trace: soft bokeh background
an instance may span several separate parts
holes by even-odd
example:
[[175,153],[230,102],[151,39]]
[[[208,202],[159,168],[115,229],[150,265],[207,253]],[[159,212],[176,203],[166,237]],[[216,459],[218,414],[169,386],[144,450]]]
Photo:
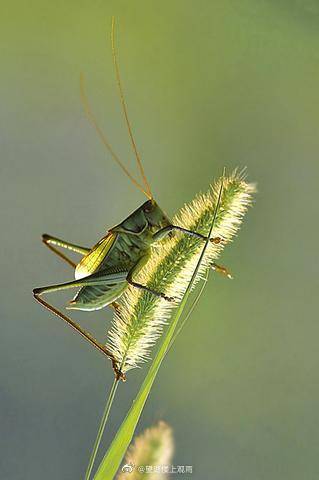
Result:
[[[85,71],[89,96],[95,112],[120,155],[130,163],[132,158],[116,91],[109,39],[111,14],[117,15],[121,67],[132,123],[153,189],[160,204],[170,215],[226,168],[248,166],[249,179],[258,182],[259,194],[236,241],[225,252],[221,261],[234,272],[234,282],[212,276],[204,297],[162,368],[137,431],[162,417],[174,426],[177,445],[175,464],[193,465],[195,480],[317,479],[319,470],[318,439],[318,344],[319,330],[316,305],[318,284],[317,239],[319,231],[316,205],[318,193],[319,111],[319,3],[315,0],[299,0],[107,1],[22,1],[2,2],[0,23],[1,87],[0,131],[1,143],[1,282],[0,299],[1,321],[1,446],[1,480],[82,479],[112,376],[108,363],[88,345],[33,301],[30,290],[35,286],[70,280],[73,272],[40,244],[40,233],[47,232],[84,245],[91,245],[113,224],[121,220],[144,200],[109,158],[83,114],[79,96],[79,72]],[[105,449],[134,397],[145,370],[132,372],[127,383],[121,387],[104,443]],[[89,314],[78,313],[77,318],[102,339],[109,325],[111,313],[106,311]],[[55,295],[52,300],[62,304],[69,297]]]

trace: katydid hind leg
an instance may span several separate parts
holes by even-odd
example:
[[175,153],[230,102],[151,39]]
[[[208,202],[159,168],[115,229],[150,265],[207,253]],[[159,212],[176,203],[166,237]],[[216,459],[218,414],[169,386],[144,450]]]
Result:
[[73,252],[83,255],[87,254],[91,249],[84,247],[65,241],[53,236],[46,234],[42,234],[42,242],[54,253],[67,263],[74,268],[76,267],[76,263],[71,260],[70,258],[60,251],[57,247],[64,248]]
[[106,270],[101,270],[81,279],[65,283],[52,285],[38,288],[34,289],[32,293],[39,295],[45,293],[65,290],[67,289],[80,287],[85,286],[106,284],[112,284],[115,282],[122,283],[126,281],[128,271],[118,272],[114,273]]
[[45,308],[68,324],[70,327],[78,333],[99,351],[111,360],[113,369],[117,379],[121,379],[125,382],[125,373],[121,372],[118,366],[115,358],[113,354],[103,345],[98,342],[90,333],[85,330],[77,323],[68,316],[63,313],[51,304],[41,298],[39,293],[34,292],[34,297],[38,303],[39,303]]

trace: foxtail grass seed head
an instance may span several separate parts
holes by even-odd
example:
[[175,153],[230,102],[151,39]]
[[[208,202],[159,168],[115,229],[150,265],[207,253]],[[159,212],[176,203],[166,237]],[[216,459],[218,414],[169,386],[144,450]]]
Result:
[[[248,207],[252,201],[252,196],[255,191],[255,185],[246,182],[243,174],[235,170],[232,174],[216,181],[207,193],[197,195],[192,202],[185,205],[173,219],[174,224],[205,235],[208,233],[215,210],[222,180],[223,186],[220,204],[218,209],[212,235],[213,239],[219,237],[223,240],[218,242],[210,242],[199,270],[196,281],[201,279],[219,256],[223,249],[234,237],[238,231]],[[115,314],[112,326],[108,336],[108,347],[112,352],[123,372],[127,371],[138,366],[149,358],[149,353],[152,346],[161,333],[163,326],[167,321],[175,304],[156,297],[150,293],[130,287],[120,300],[120,310]],[[197,263],[203,247],[203,241],[199,239],[177,232],[172,238],[167,238],[154,246],[151,258],[137,276],[136,281],[147,285],[154,290],[163,292],[179,301],[183,296]]]
[[167,423],[161,420],[158,424],[146,430],[140,435],[136,437],[132,445],[129,447],[121,473],[118,475],[117,480],[139,480],[146,477],[149,480],[166,480],[168,476],[162,467],[168,467],[171,465],[174,452],[174,443],[172,429]]

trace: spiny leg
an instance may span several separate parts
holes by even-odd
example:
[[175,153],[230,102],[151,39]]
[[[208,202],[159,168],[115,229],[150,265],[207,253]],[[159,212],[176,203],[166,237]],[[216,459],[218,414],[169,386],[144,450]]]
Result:
[[52,305],[40,298],[41,295],[48,292],[59,291],[77,287],[93,285],[98,285],[109,282],[111,283],[118,282],[124,282],[128,272],[121,272],[111,273],[104,271],[100,271],[82,279],[66,283],[37,288],[32,291],[35,298],[39,303],[64,321],[74,329],[83,337],[87,339],[92,345],[111,359],[114,371],[117,377],[120,378],[125,379],[125,375],[120,371],[117,365],[113,354],[105,347],[98,342],[87,332],[79,325]]
[[41,294],[34,291],[33,295],[34,295],[35,300],[48,310],[64,321],[72,328],[84,338],[99,351],[111,360],[113,369],[115,374],[118,379],[126,380],[125,374],[119,370],[118,366],[113,354],[104,346],[97,341],[92,335],[85,330],[78,324],[69,317],[52,305],[44,300],[40,296]]
[[133,274],[137,272],[145,262],[148,257],[149,256],[145,256],[145,258],[142,258],[138,264],[133,267],[128,274],[126,278],[127,282],[134,287],[148,292],[159,298],[162,298],[169,302],[175,301],[175,298],[173,297],[166,296],[164,293],[156,291],[151,288],[147,286],[134,281],[132,277],[133,277]]
[[51,251],[57,255],[72,267],[75,268],[76,264],[64,254],[54,247],[59,247],[64,248],[82,255],[86,255],[90,250],[90,249],[73,244],[47,234],[42,234],[42,241]]
[[164,293],[160,292],[158,292],[142,284],[135,282],[128,278],[127,280],[129,284],[135,287],[136,288],[141,289],[150,293],[153,295],[159,297],[157,298],[162,298],[167,301],[171,302],[175,301],[175,298],[173,297],[166,296]]
[[229,279],[233,279],[233,277],[229,270],[225,267],[217,264],[215,262],[211,264],[211,268],[218,273],[219,273],[229,278]]
[[[153,237],[154,241],[157,241],[162,239],[170,233],[175,230],[179,231],[193,237],[198,238],[205,241],[207,240],[207,237],[201,234],[184,228],[179,226],[174,225],[170,225],[166,227],[165,227],[157,232],[155,233]],[[210,242],[217,244],[221,243],[223,241],[221,237],[214,237],[210,238]]]

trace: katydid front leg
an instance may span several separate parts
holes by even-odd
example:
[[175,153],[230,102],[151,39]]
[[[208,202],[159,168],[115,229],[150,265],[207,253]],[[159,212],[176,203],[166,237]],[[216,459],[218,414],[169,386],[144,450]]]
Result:
[[[153,240],[156,242],[163,239],[164,238],[170,233],[175,230],[179,231],[190,236],[192,236],[200,239],[206,242],[207,238],[207,237],[201,234],[184,228],[179,226],[174,225],[170,225],[166,227],[165,227],[157,232],[153,235]],[[218,244],[222,242],[222,238],[220,237],[213,237],[215,238],[210,238],[210,241],[215,244]]]
[[171,302],[175,301],[175,297],[170,297],[161,292],[159,292],[147,286],[134,281],[133,279],[133,275],[137,273],[138,273],[145,264],[149,258],[149,257],[148,253],[142,257],[141,258],[138,262],[129,272],[126,278],[126,279],[128,283],[136,288],[146,291],[152,294],[157,297],[165,299],[167,301]]

